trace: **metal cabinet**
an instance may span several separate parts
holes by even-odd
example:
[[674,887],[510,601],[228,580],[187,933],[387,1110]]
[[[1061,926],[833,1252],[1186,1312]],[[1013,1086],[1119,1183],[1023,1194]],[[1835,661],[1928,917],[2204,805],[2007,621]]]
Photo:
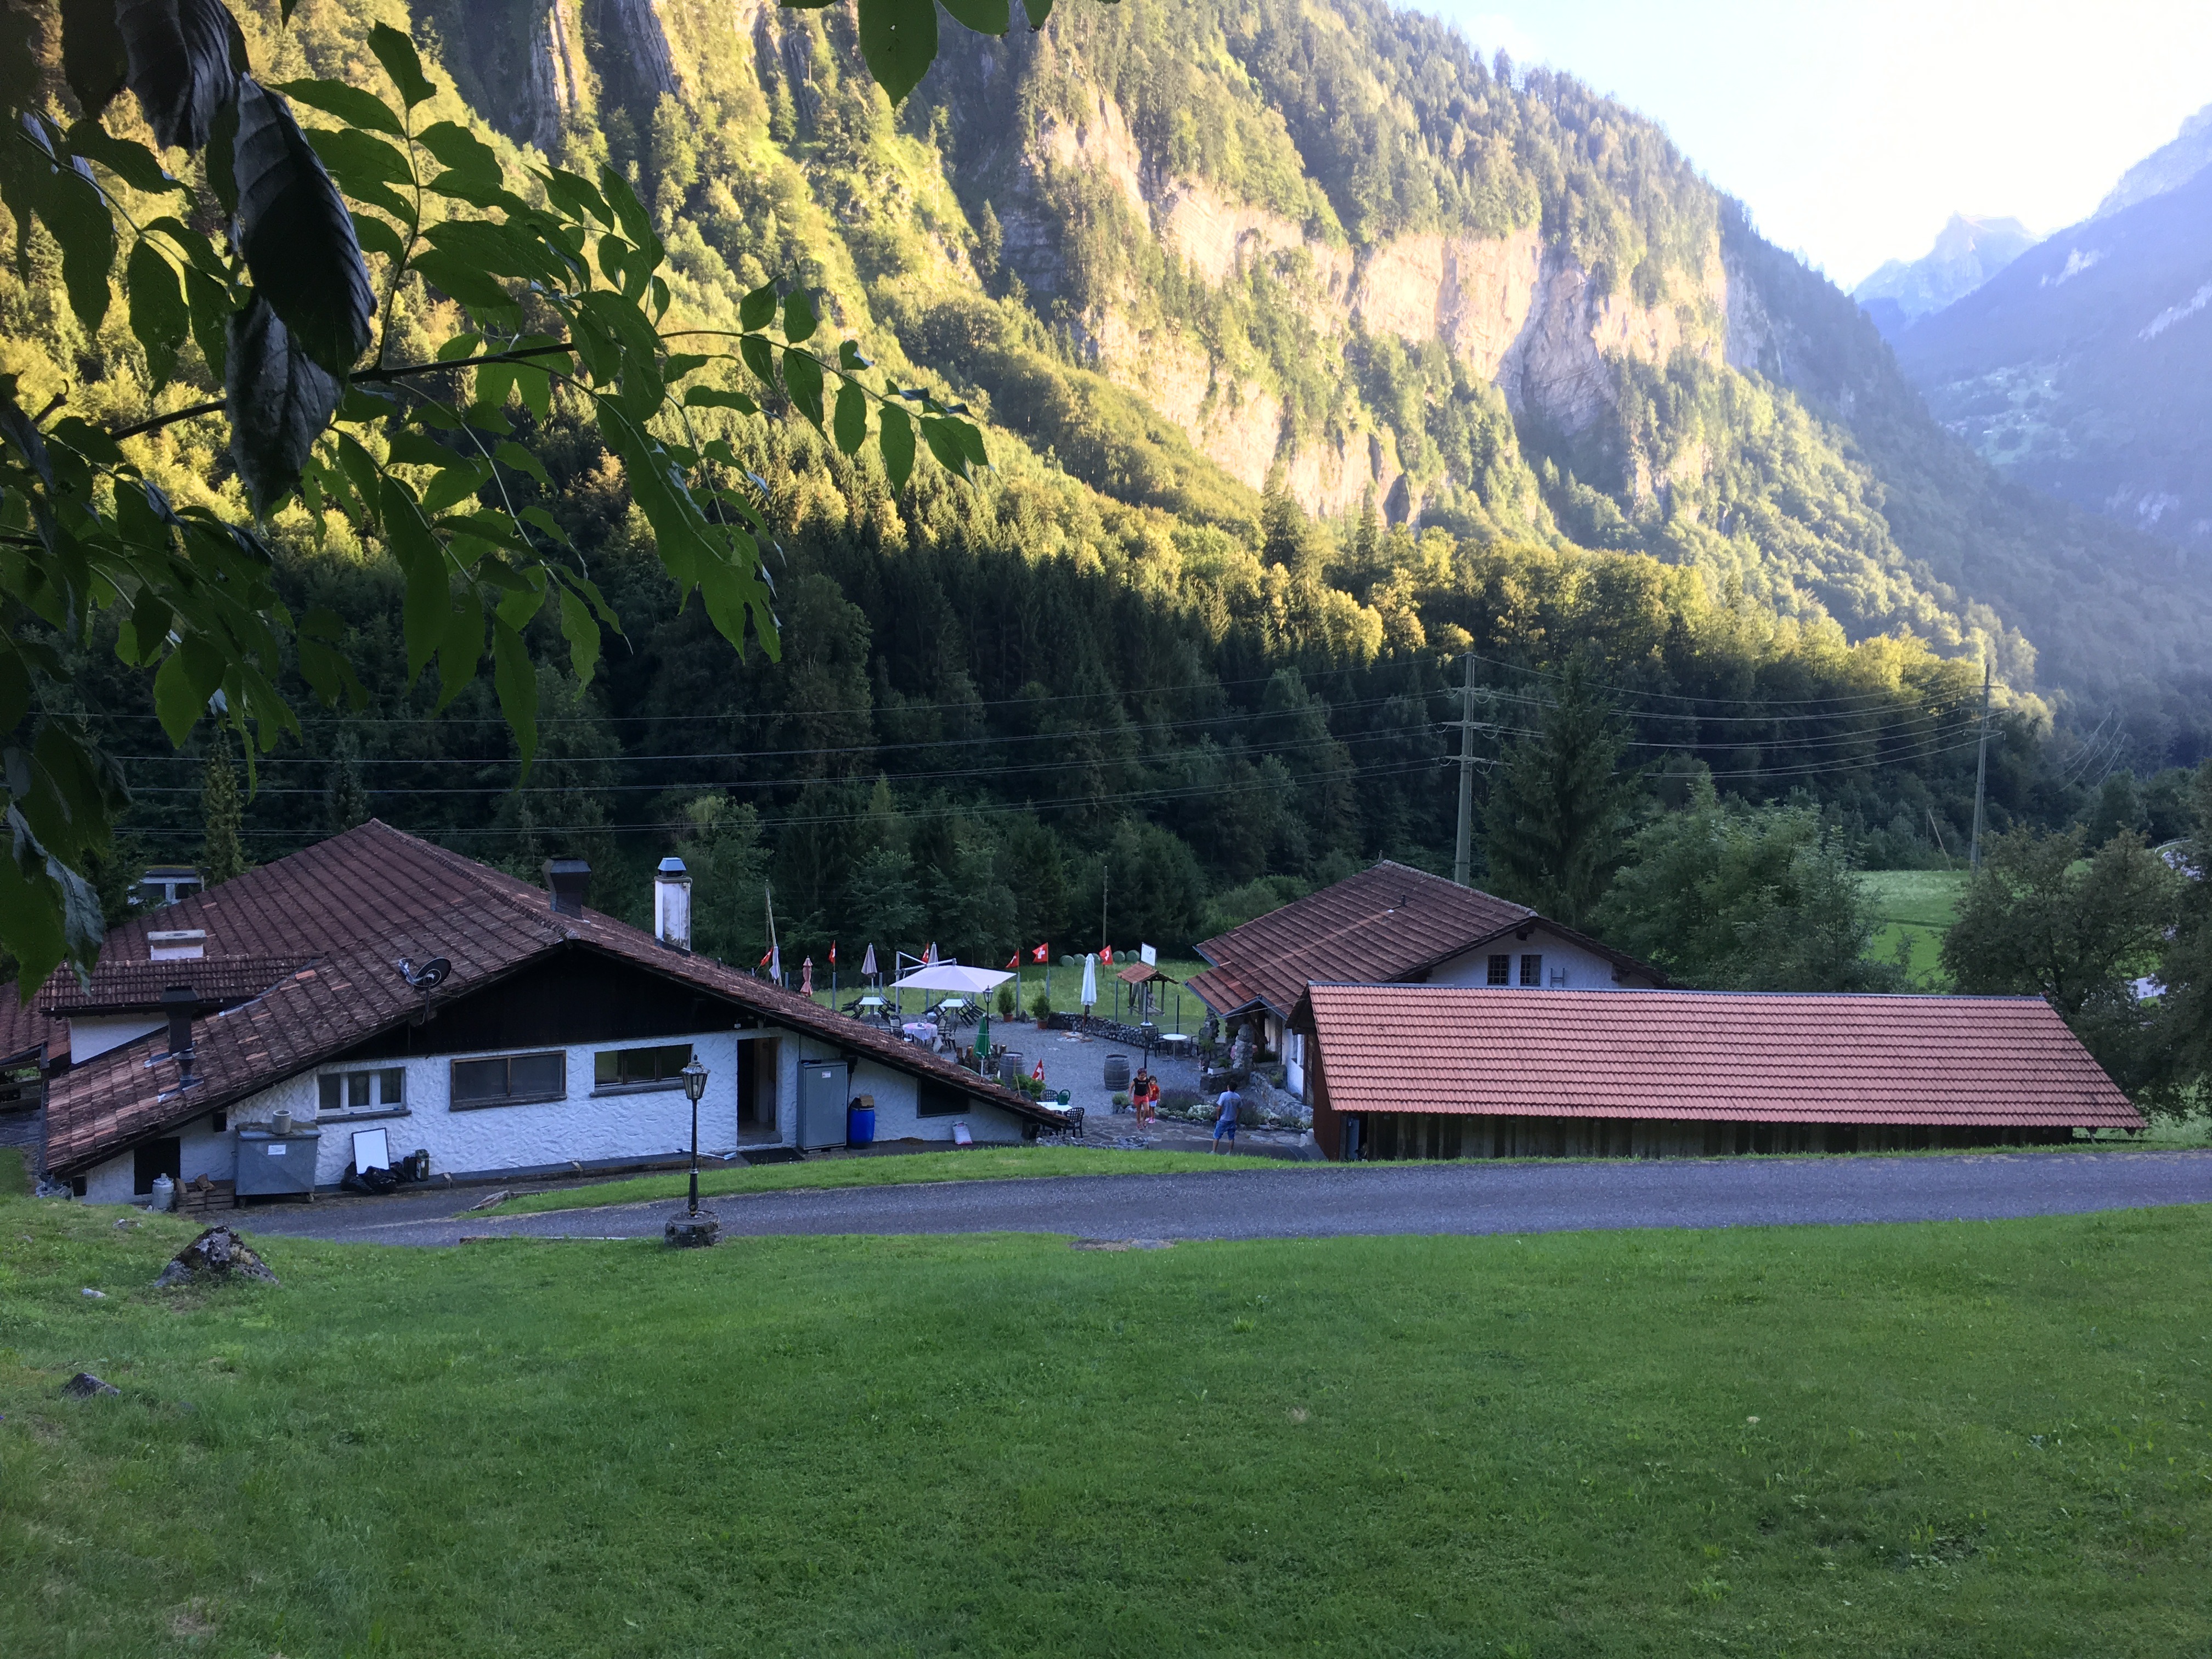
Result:
[[802,1152],[847,1143],[847,1113],[850,1072],[844,1060],[802,1061],[799,1070],[798,1145]]
[[236,1133],[236,1192],[239,1197],[276,1195],[313,1197],[319,1147],[319,1130],[298,1130],[281,1137],[264,1127],[241,1127]]

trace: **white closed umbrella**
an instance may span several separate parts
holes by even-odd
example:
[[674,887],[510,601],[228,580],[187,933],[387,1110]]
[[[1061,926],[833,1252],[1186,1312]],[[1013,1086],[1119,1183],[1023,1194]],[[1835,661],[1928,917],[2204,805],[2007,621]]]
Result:
[[867,945],[861,970],[864,976],[870,980],[875,979],[879,974],[874,947],[872,943]]
[[963,966],[954,963],[933,963],[919,969],[894,982],[893,989],[910,988],[969,995],[979,995],[991,991],[1015,976],[1011,972]]
[[1097,958],[1095,954],[1087,954],[1085,958],[1080,1000],[1087,1014],[1097,1000]]

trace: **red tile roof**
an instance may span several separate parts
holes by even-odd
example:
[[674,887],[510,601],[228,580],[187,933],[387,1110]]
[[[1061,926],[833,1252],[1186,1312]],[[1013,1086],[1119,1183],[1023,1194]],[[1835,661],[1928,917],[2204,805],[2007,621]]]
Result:
[[597,951],[707,992],[738,1008],[914,1073],[950,1082],[970,1094],[1056,1129],[1061,1116],[882,1029],[843,1018],[801,996],[704,958],[670,950],[642,931],[587,908],[578,917],[553,913],[544,890],[374,821],[115,929],[106,949],[119,960],[144,959],[146,929],[206,928],[211,960],[157,965],[213,970],[222,945],[258,959],[289,954],[311,963],[283,976],[258,997],[194,1024],[196,1085],[179,1095],[177,1063],[149,1059],[166,1047],[162,1034],[125,1045],[50,1080],[47,1098],[47,1165],[58,1176],[79,1173],[124,1147],[261,1090],[343,1052],[410,1017],[421,1003],[394,967],[398,957],[449,959],[453,973],[435,994],[443,1002],[482,988],[526,963],[564,948]]
[[41,991],[33,1006],[50,1018],[81,1014],[160,1010],[167,988],[179,985],[189,987],[203,1004],[233,1004],[258,995],[312,959],[297,955],[270,957],[248,955],[155,962],[121,960],[103,951],[88,989],[70,969],[58,972]]
[[2144,1121],[2053,1011],[2041,999],[1656,991],[1629,994],[1601,991],[1315,984],[1297,1018],[1316,1034],[1322,1088],[1334,1111],[1877,1124],[2142,1127]]
[[1657,970],[1542,917],[1527,908],[1397,862],[1385,861],[1200,945],[1197,951],[1212,965],[1186,982],[1211,1007],[1224,1014],[1259,1003],[1287,1018],[1310,982],[1384,982],[1405,978],[1534,921],[1657,985],[1665,978]]

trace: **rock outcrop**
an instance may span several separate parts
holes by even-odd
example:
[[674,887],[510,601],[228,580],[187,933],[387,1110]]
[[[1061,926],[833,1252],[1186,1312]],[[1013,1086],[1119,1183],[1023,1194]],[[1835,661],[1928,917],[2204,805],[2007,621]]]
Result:
[[236,1279],[249,1279],[276,1285],[280,1281],[266,1265],[228,1226],[218,1226],[207,1230],[172,1259],[155,1282],[155,1288]]

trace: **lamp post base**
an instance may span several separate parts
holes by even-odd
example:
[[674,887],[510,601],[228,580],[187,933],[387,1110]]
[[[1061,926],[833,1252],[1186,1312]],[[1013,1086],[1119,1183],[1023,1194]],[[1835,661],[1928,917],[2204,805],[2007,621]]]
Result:
[[712,1210],[702,1209],[695,1214],[681,1212],[669,1218],[665,1226],[665,1242],[669,1247],[682,1249],[713,1247],[718,1241],[720,1230],[719,1219]]

